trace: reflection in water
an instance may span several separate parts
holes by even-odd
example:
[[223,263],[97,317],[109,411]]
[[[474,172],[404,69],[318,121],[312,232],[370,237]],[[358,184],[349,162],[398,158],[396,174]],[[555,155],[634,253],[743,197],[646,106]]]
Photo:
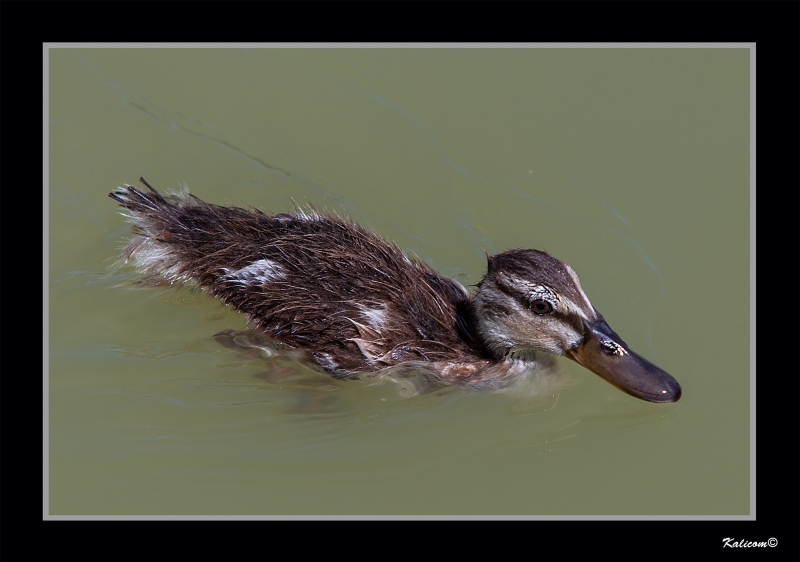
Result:
[[[236,350],[240,357],[247,361],[256,361],[269,364],[270,369],[259,373],[255,377],[284,389],[313,394],[320,397],[358,382],[362,385],[388,383],[396,389],[396,396],[406,398],[434,393],[443,394],[456,391],[456,387],[449,385],[436,376],[436,365],[424,362],[407,362],[392,366],[376,372],[338,376],[327,373],[303,361],[304,352],[287,348],[256,330],[237,331],[228,329],[215,335],[215,340],[225,347]],[[562,388],[574,384],[569,378],[567,371],[561,367],[554,356],[545,354],[538,363],[528,362],[525,369],[504,379],[497,379],[492,387],[484,386],[477,390],[512,393],[526,399],[524,408],[530,413],[533,408],[532,403],[558,396],[557,392]],[[326,399],[325,410],[331,409],[331,399]],[[315,401],[308,397],[309,402]]]

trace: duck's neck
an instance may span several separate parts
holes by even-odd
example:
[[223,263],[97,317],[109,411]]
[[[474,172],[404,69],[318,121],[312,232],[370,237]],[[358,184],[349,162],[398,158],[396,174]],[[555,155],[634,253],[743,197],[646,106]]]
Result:
[[476,354],[482,357],[494,359],[494,355],[490,352],[479,332],[475,310],[474,299],[465,300],[456,304],[457,319],[457,327],[460,338],[472,348]]

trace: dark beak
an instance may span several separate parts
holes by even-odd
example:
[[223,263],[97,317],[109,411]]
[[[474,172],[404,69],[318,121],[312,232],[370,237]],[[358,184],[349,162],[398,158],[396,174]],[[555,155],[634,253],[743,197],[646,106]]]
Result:
[[632,351],[624,341],[611,329],[600,313],[594,321],[583,321],[586,331],[584,341],[581,346],[566,352],[567,356],[625,392],[638,398],[652,402],[675,402],[680,399],[682,392],[681,386],[672,376]]

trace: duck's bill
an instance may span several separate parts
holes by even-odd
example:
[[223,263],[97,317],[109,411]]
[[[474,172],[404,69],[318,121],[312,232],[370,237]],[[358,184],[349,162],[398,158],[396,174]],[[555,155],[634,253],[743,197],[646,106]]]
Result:
[[624,341],[610,328],[601,315],[598,314],[598,320],[585,323],[586,334],[584,343],[580,347],[567,351],[567,356],[598,375],[616,387],[635,397],[652,402],[675,402],[680,399],[682,392],[681,386],[672,376],[632,351]]

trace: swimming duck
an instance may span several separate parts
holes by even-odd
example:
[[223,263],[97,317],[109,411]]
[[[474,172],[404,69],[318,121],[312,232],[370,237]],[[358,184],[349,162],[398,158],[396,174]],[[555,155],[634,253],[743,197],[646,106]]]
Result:
[[426,371],[443,383],[470,388],[501,388],[549,354],[565,355],[630,395],[652,402],[676,402],[683,390],[673,377],[631,350],[590,303],[573,268],[543,251],[517,248],[488,257],[487,271],[472,297],[458,282],[440,275],[418,259],[410,258],[401,249],[353,222],[309,209],[298,209],[295,214],[268,215],[259,210],[209,204],[187,192],[162,195],[141,178],[147,193],[127,184],[108,194],[126,210],[135,234],[123,252],[123,262],[131,262],[139,274],[138,283],[150,286],[194,284],[245,314],[251,327],[285,348],[303,354],[305,358],[334,376],[345,377],[405,365]]

